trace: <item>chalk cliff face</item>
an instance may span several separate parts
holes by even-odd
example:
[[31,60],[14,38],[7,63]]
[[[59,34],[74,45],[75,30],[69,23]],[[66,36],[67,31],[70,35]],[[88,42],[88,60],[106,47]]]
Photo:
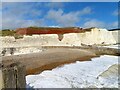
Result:
[[30,46],[42,46],[40,45],[47,46],[79,46],[82,44],[80,43],[89,45],[98,44],[114,44],[119,43],[118,38],[118,31],[109,31],[105,29],[93,28],[92,29],[83,33],[73,33],[63,34],[61,41],[59,40],[59,36],[61,35],[53,34],[49,34],[35,35],[29,36],[23,35],[25,36],[21,39],[16,39],[15,41],[14,37],[7,36],[5,37],[0,37],[0,39],[2,42],[2,46],[5,47],[15,47]]
[[112,34],[116,42],[116,43],[120,43],[120,39],[119,41],[120,35],[119,37],[120,33],[120,30],[115,30],[117,31],[111,31]]
[[78,36],[81,41],[81,43],[92,45],[93,44],[113,44],[117,43],[112,34],[113,33],[105,29],[93,28],[93,30],[92,28],[90,32],[80,33],[79,32]]

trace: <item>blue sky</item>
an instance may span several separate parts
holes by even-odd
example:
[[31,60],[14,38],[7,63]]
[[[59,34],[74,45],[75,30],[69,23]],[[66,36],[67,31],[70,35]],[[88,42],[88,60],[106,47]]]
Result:
[[3,2],[2,5],[2,28],[4,29],[11,28],[9,29],[14,29],[22,27],[37,26],[59,26],[63,27],[74,26],[78,26],[84,28],[92,27],[107,28],[111,29],[113,28],[117,28],[118,26],[118,3],[116,2],[55,2],[57,3],[53,2]]

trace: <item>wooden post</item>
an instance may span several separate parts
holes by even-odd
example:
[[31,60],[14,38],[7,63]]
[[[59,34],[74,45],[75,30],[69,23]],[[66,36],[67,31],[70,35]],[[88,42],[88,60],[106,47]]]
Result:
[[[16,62],[18,63],[13,63],[9,65],[5,66],[2,66],[1,70],[0,68],[0,77],[1,75],[0,80],[0,90],[1,88],[5,89],[9,88],[16,89],[25,88],[26,86],[25,74],[26,75],[25,71],[26,73],[25,66],[20,63]],[[2,80],[2,84],[1,82]]]

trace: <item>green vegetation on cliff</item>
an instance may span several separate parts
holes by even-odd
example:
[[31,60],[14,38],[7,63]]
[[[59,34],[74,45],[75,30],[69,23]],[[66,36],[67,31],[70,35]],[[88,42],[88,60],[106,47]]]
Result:
[[15,32],[15,30],[5,29],[4,30],[0,30],[0,36],[14,36]]
[[20,35],[17,35],[15,30],[5,29],[4,30],[0,30],[0,36],[14,36],[15,39],[19,39],[24,37]]

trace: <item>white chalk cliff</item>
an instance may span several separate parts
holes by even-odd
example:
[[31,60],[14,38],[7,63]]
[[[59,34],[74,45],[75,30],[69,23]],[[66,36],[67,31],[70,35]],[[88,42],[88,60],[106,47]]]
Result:
[[4,37],[0,37],[0,39],[2,43],[2,47],[15,47],[30,46],[42,46],[40,45],[47,46],[80,46],[81,44],[81,43],[89,45],[98,44],[113,44],[120,43],[118,40],[118,34],[119,30],[113,31],[109,31],[106,29],[92,28],[91,31],[89,31],[82,33],[74,33],[64,34],[63,37],[62,41],[59,41],[58,36],[57,34],[52,34],[36,35],[29,36],[23,35],[25,36],[21,39],[19,39],[15,40],[14,37],[10,36],[12,37],[8,36]]

